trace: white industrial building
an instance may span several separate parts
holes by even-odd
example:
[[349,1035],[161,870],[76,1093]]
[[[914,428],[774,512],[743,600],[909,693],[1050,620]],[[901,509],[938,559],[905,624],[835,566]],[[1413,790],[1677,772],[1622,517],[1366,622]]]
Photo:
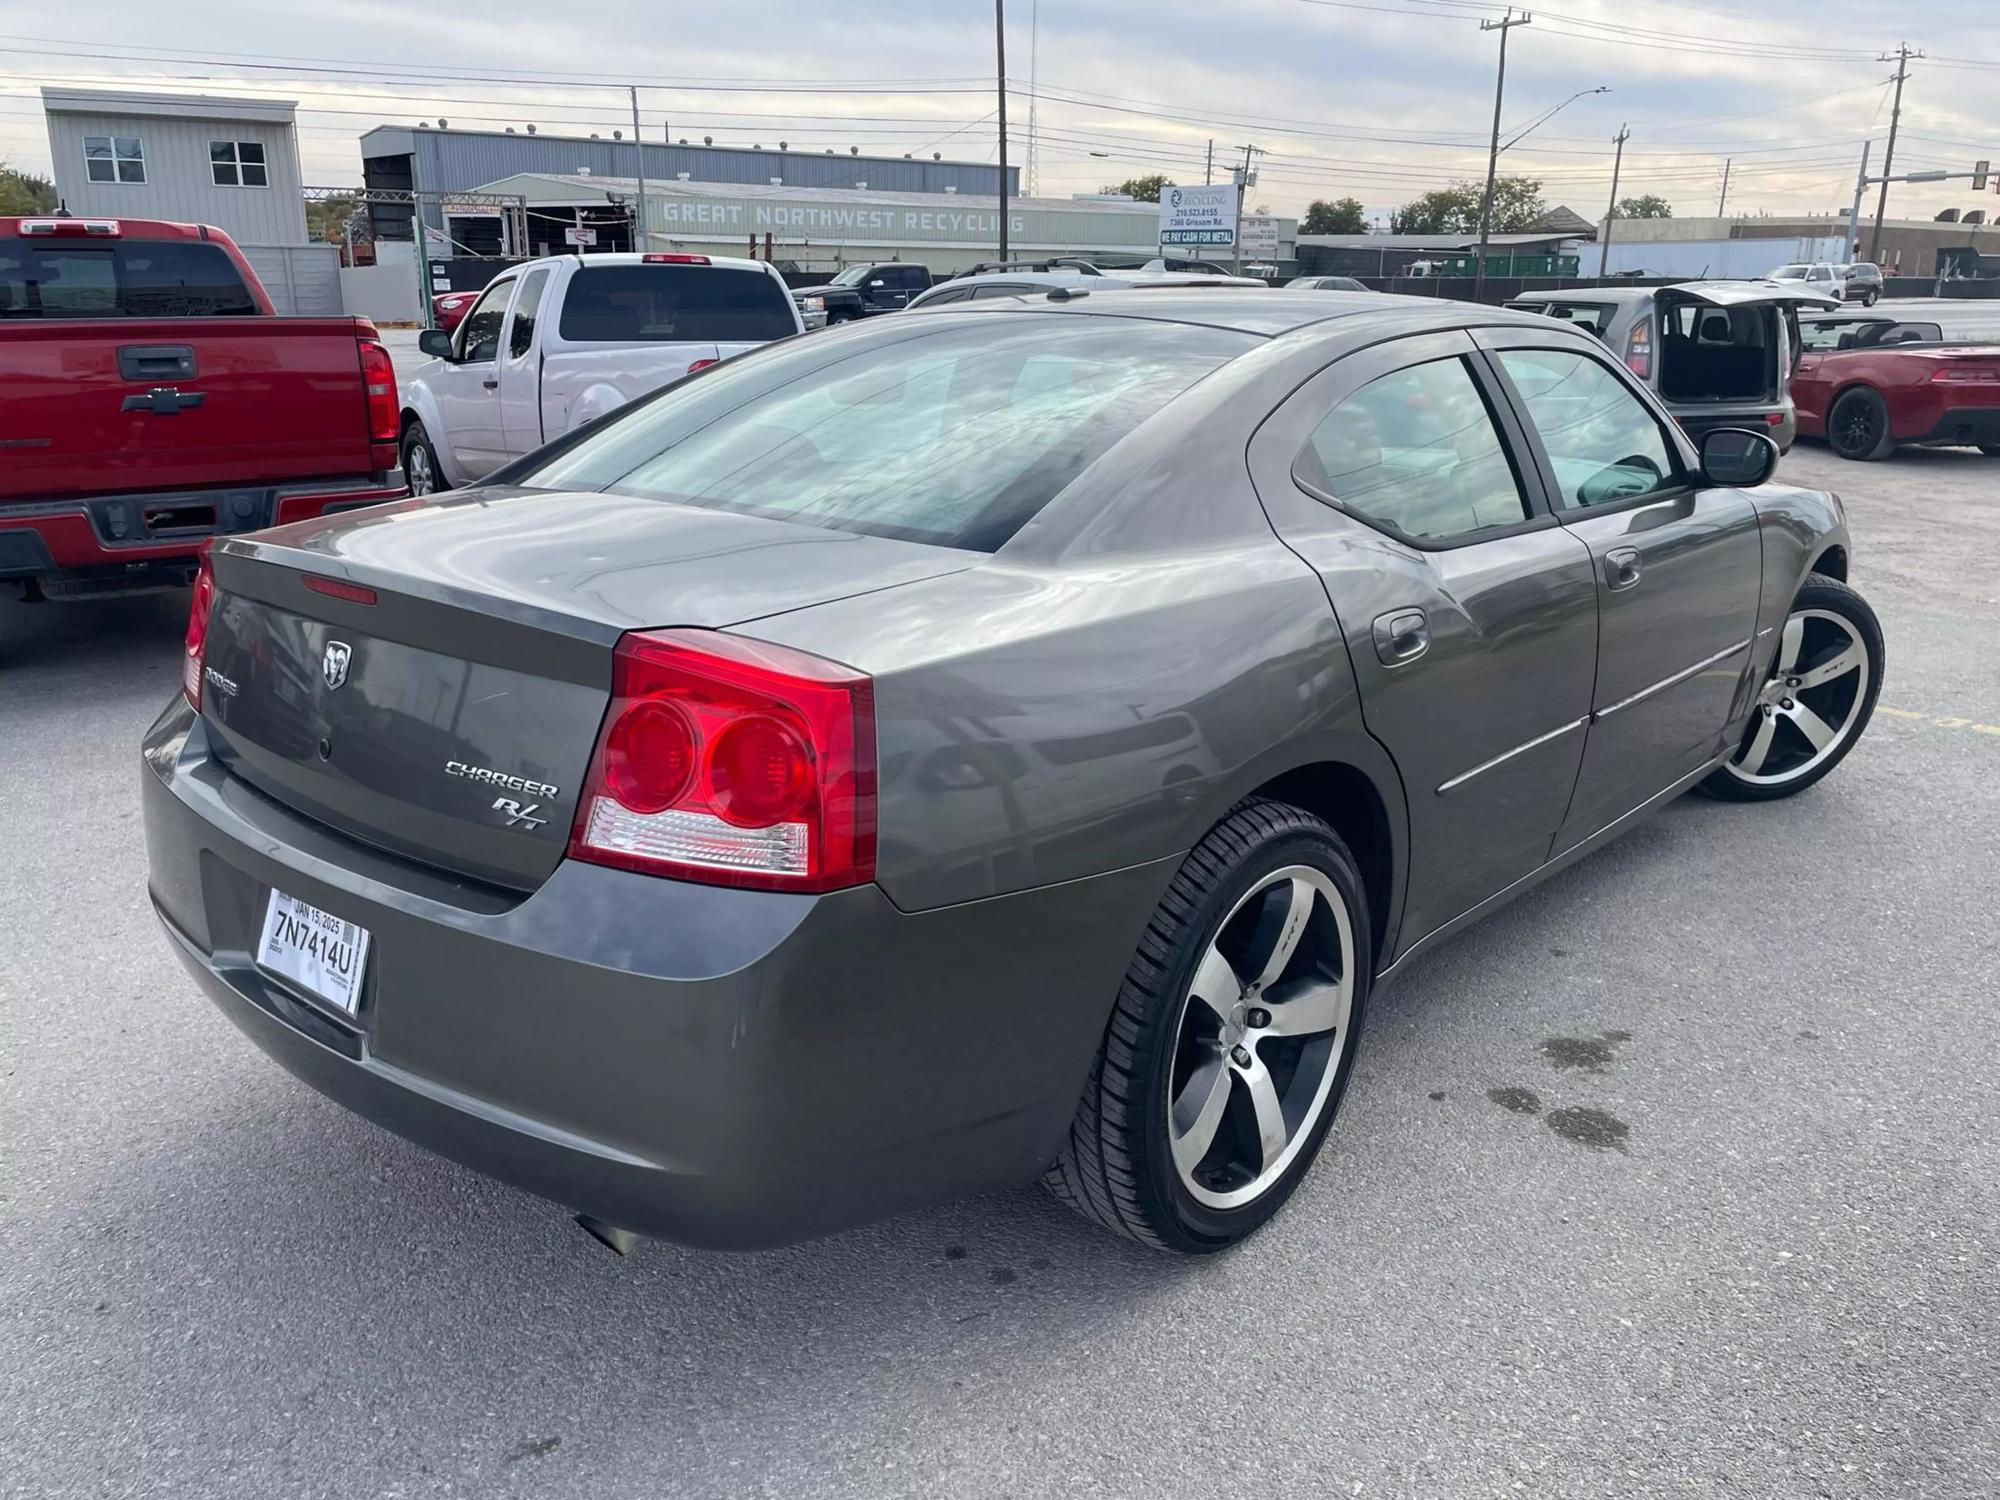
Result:
[[201,223],[221,228],[242,247],[282,312],[339,313],[338,252],[309,243],[293,101],[204,95],[44,88],[42,93],[58,200],[77,217],[142,218]]
[[[924,264],[936,273],[958,272],[997,255],[1000,225],[998,197],[958,192],[901,192],[873,190],[864,181],[847,188],[670,180],[645,184],[646,248],[716,254],[754,254],[819,272],[858,262],[901,260]],[[1097,197],[1008,199],[1009,256],[1034,258],[1060,254],[1101,257],[1128,264],[1159,254],[1157,205]],[[566,250],[563,230],[572,225],[628,223],[640,191],[636,180],[582,174],[520,173],[481,185],[480,194],[524,199],[530,244],[507,249],[516,255]],[[1277,219],[1279,261],[1291,261],[1297,221]]]

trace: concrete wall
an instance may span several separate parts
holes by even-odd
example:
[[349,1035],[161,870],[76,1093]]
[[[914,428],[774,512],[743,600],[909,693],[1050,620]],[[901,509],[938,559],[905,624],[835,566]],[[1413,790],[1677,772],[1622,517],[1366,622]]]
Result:
[[[215,225],[241,244],[303,244],[308,242],[294,127],[290,122],[168,113],[146,114],[133,110],[61,110],[51,102],[47,118],[55,181],[60,199],[75,215],[157,219]],[[142,183],[89,181],[85,164],[84,138],[98,136],[141,140],[146,180]],[[210,144],[217,141],[252,141],[263,144],[269,185],[262,187],[218,187],[211,174]]]
[[240,246],[282,316],[340,316],[345,312],[339,278],[339,251],[330,245],[244,245]]
[[343,310],[346,315],[369,317],[379,322],[425,322],[420,292],[417,266],[413,260],[400,263],[340,268],[338,278]]

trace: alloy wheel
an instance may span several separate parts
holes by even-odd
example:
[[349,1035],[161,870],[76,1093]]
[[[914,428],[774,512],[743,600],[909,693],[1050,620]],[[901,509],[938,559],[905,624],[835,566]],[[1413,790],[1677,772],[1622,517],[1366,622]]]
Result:
[[1841,615],[1824,609],[1803,609],[1787,617],[1770,679],[1763,685],[1740,749],[1726,766],[1735,778],[1753,785],[1776,785],[1807,775],[1843,748],[1863,716],[1873,667],[1866,644],[1852,624]]
[[1169,1087],[1168,1140],[1179,1182],[1196,1201],[1211,1209],[1235,1209],[1252,1202],[1279,1180],[1314,1133],[1349,1045],[1354,989],[1354,937],[1346,904],[1334,882],[1317,868],[1294,864],[1268,874],[1236,903],[1201,956],[1181,1006]]
[[1866,400],[1852,400],[1845,403],[1840,414],[1835,435],[1835,444],[1842,452],[1864,454],[1872,452],[1880,438],[1873,408]]
[[413,496],[429,495],[435,491],[435,479],[430,452],[426,444],[420,441],[411,444],[406,455],[405,465],[408,488]]

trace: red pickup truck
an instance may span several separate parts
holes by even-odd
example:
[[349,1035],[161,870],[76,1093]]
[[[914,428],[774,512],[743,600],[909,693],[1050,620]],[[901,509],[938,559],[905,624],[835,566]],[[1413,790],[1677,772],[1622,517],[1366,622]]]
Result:
[[397,449],[400,407],[391,360],[371,322],[360,318],[280,318],[238,246],[214,227],[141,220],[0,217],[0,583],[15,582],[27,599],[76,598],[190,582],[211,538],[398,498],[405,493]]

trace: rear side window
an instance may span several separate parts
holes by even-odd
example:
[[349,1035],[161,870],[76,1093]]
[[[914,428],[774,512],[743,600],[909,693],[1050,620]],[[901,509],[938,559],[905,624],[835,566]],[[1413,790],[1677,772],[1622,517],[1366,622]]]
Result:
[[198,242],[136,241],[108,244],[0,239],[0,318],[185,317],[258,314],[258,308],[242,276],[219,245]]
[[635,409],[518,479],[539,488],[599,490],[960,548],[996,551],[1094,460],[1195,382],[1258,341],[1235,331],[1122,320],[1001,315],[971,320],[879,320],[889,326],[870,342],[805,340],[717,368]]
[[1342,507],[1403,535],[1432,540],[1450,539],[1522,523],[1528,515],[1525,499],[1486,402],[1460,358],[1422,363],[1376,378],[1342,400],[1315,429],[1294,465],[1294,476],[1308,489],[1338,502]]
[[558,327],[563,340],[575,342],[768,342],[796,332],[790,295],[776,279],[760,272],[718,267],[664,264],[640,264],[584,269],[571,278]]

